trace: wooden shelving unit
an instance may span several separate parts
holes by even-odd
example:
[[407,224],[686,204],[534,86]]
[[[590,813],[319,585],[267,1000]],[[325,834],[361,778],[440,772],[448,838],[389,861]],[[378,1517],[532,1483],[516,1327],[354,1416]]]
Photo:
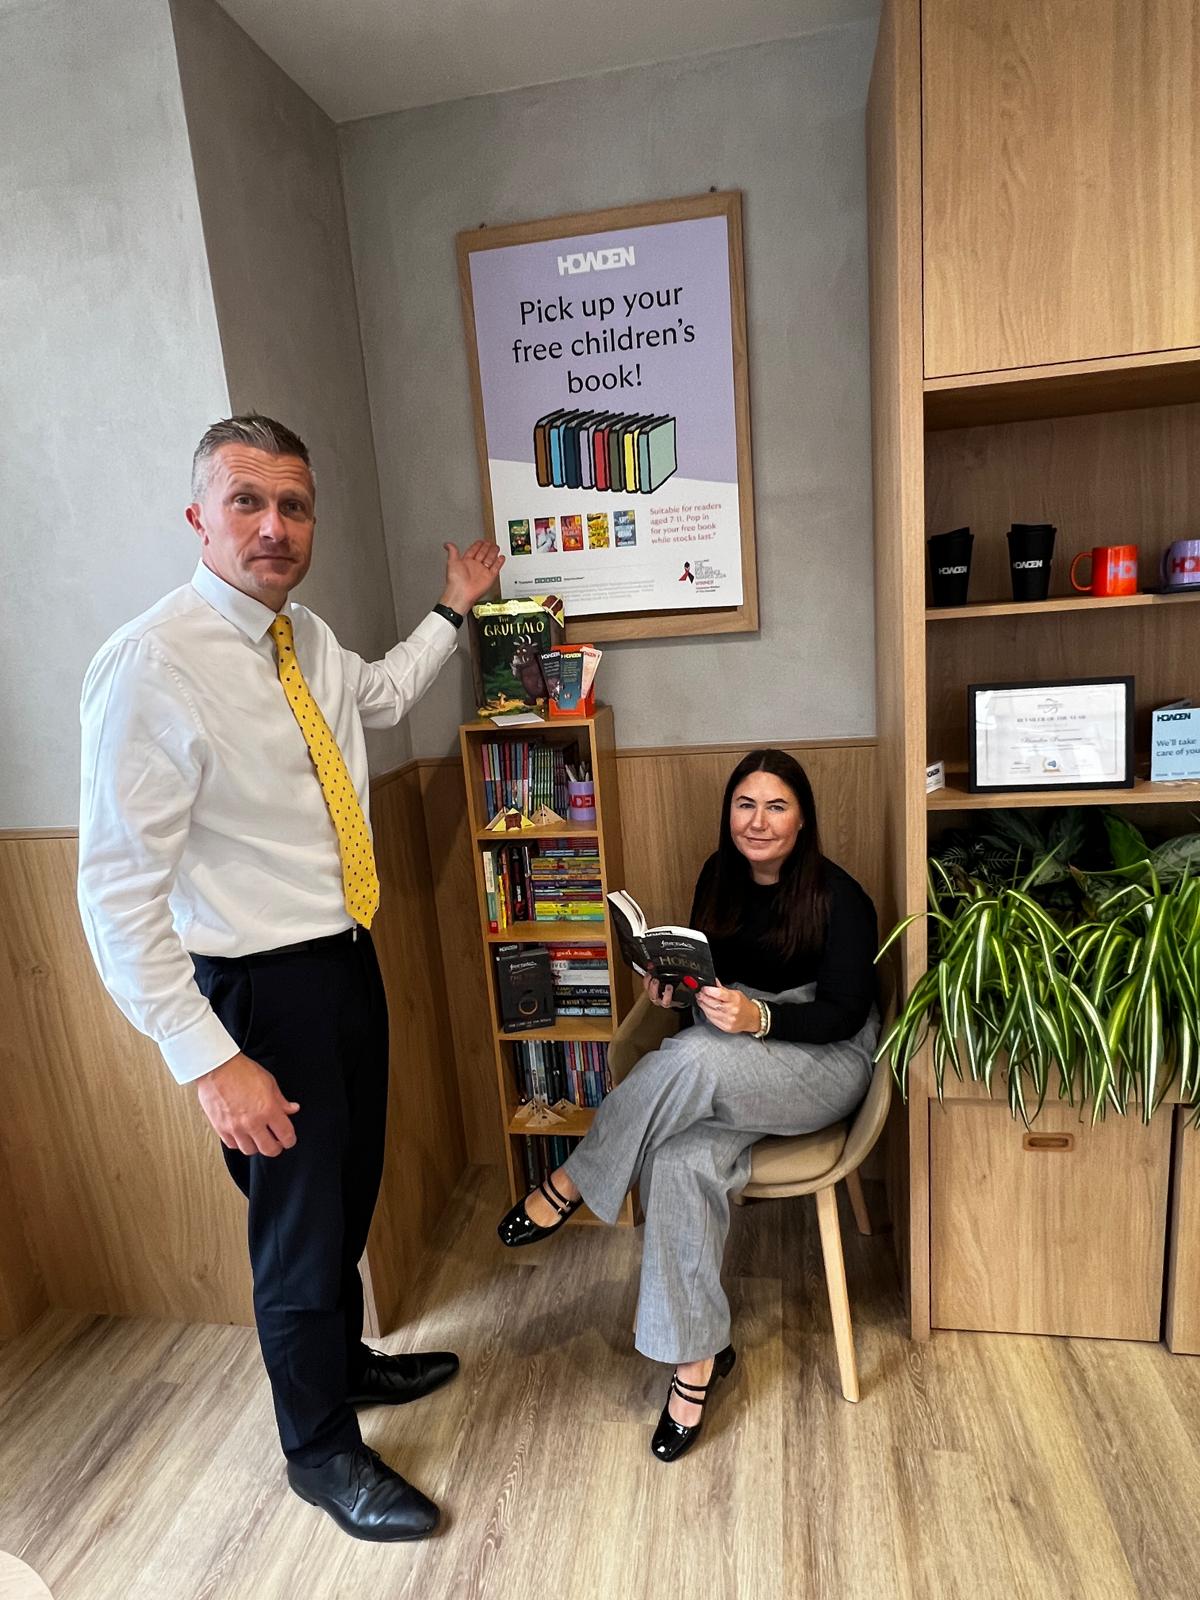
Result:
[[[489,929],[483,867],[483,850],[504,843],[530,844],[550,839],[596,840],[604,892],[625,886],[618,787],[615,766],[612,708],[599,706],[593,717],[552,718],[543,724],[504,728],[484,719],[460,726],[460,746],[467,797],[480,925],[480,950],[485,969],[497,1087],[497,1113],[503,1129],[510,1197],[514,1202],[527,1191],[520,1141],[526,1137],[582,1137],[590,1128],[594,1113],[591,1108],[578,1108],[550,1129],[528,1130],[514,1120],[520,1104],[514,1048],[524,1042],[578,1042],[607,1044],[633,1001],[630,977],[614,948],[607,912],[603,922],[533,921],[513,924],[498,933]],[[550,1027],[517,1033],[503,1032],[500,1027],[493,948],[499,944],[530,942],[604,946],[608,949],[608,977],[613,1009],[612,1018],[562,1018]],[[580,757],[589,763],[595,780],[596,820],[593,825],[566,824],[501,833],[488,832],[481,751],[487,743],[526,743],[539,741],[564,747],[576,746]],[[633,1199],[627,1199],[620,1218],[621,1225],[633,1225]],[[584,1223],[596,1221],[584,1207],[571,1220]]]
[[1172,594],[1137,593],[1129,596],[1095,597],[1080,595],[1051,597],[1041,602],[996,601],[971,603],[960,607],[926,607],[925,622],[966,621],[992,617],[1032,617],[1105,611],[1156,606],[1186,604],[1200,599],[1200,585],[1194,593],[1180,592]]
[[926,797],[929,811],[952,811],[1036,808],[1075,806],[1131,806],[1193,804],[1200,801],[1200,782],[1173,782],[1153,783],[1145,779],[1138,779],[1131,788],[1110,788],[1083,790],[1033,790],[1002,793],[973,793],[968,790],[965,770],[947,769],[945,788],[934,791]]
[[[1151,708],[1200,691],[1197,594],[1096,599],[1069,591],[1072,556],[1097,544],[1138,544],[1142,585],[1156,584],[1160,550],[1200,526],[1200,288],[1189,238],[1187,131],[1158,109],[1200,93],[1187,9],[1146,12],[1132,0],[1106,9],[1104,27],[1086,28],[1080,11],[1033,44],[1048,9],[1002,0],[964,12],[956,0],[884,0],[867,115],[878,722],[887,886],[880,908],[883,926],[924,906],[929,838],[955,812],[1076,805],[1141,807],[1165,822],[1200,799],[1200,783],[1134,784],[1133,788],[973,795],[966,791],[967,684],[1130,674],[1135,678],[1135,750],[1145,770]],[[947,1209],[936,1164],[949,1150],[927,1050],[914,1064],[907,1112],[889,1142],[889,1179],[913,1336],[926,1337],[937,1320],[938,1260],[977,1258],[981,1229]],[[1014,520],[1056,525],[1052,596],[1040,605],[1011,602],[1005,531]],[[967,524],[975,532],[970,591],[983,602],[943,610],[927,603],[926,536]],[[920,918],[901,940],[891,975],[905,993],[927,968],[926,927]],[[1014,1295],[1046,1265],[1013,1252],[989,1257],[988,1278]],[[948,787],[924,794],[924,765],[946,761]],[[1019,173],[1001,130],[1020,126]],[[1200,1225],[1193,1224],[1190,1251],[1200,1261]],[[1157,1237],[1142,1248],[1158,1260]],[[997,1121],[997,1142],[1013,1131]]]

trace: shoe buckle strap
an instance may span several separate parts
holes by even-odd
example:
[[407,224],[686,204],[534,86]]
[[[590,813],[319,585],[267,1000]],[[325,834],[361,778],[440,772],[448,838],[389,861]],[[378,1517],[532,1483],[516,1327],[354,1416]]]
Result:
[[[691,1384],[673,1375],[671,1386],[672,1391],[682,1400],[696,1405],[703,1406],[711,1383],[700,1385]],[[691,1393],[684,1392],[688,1390],[694,1391]]]
[[559,1193],[548,1176],[539,1183],[539,1188],[544,1198],[560,1217],[569,1216],[578,1203],[570,1201]]

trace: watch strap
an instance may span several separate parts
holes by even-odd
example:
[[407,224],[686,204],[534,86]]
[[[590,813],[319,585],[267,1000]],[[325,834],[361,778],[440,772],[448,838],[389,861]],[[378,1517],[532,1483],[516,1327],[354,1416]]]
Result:
[[439,601],[431,608],[434,614],[441,616],[457,629],[461,627],[464,621],[463,615]]

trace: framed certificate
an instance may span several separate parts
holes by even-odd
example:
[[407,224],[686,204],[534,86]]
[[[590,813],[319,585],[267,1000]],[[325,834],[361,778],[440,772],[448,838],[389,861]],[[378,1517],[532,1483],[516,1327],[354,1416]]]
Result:
[[1056,789],[1077,790],[1134,786],[1133,757],[1134,678],[1129,675],[1100,678],[968,685],[969,792],[977,793]]

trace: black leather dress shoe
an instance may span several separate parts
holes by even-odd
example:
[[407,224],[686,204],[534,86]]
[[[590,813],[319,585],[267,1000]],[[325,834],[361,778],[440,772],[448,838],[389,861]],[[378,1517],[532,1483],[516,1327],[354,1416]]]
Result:
[[673,1393],[683,1400],[704,1407],[708,1397],[719,1379],[727,1377],[734,1367],[736,1353],[731,1345],[716,1355],[709,1382],[705,1385],[688,1384],[673,1375],[667,1404],[663,1410],[651,1441],[651,1451],[659,1461],[671,1462],[677,1459],[689,1449],[701,1432],[703,1417],[694,1425],[686,1426],[676,1421],[670,1414],[670,1394]]
[[327,1512],[339,1527],[350,1536],[364,1540],[386,1542],[421,1539],[431,1534],[438,1524],[438,1507],[385,1463],[374,1451],[362,1444],[351,1451],[340,1453],[316,1468],[288,1462],[287,1473],[290,1486],[301,1499]]
[[520,1201],[507,1213],[498,1226],[497,1231],[502,1243],[511,1248],[519,1247],[548,1237],[559,1230],[582,1204],[582,1199],[570,1201],[560,1194],[550,1179],[546,1178],[537,1186],[540,1192],[557,1215],[557,1221],[547,1226],[538,1225],[528,1216],[524,1199]]
[[390,1355],[368,1349],[366,1363],[347,1397],[348,1403],[355,1406],[404,1404],[422,1397],[448,1382],[459,1371],[459,1358],[448,1351]]

